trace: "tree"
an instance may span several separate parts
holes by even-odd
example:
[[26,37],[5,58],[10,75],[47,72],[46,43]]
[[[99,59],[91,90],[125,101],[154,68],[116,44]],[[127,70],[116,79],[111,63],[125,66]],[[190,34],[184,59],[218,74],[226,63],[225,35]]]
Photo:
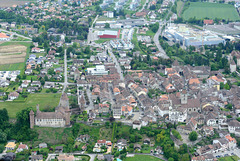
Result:
[[168,161],[174,161],[174,159],[173,158],[169,158]]
[[3,143],[7,141],[7,134],[5,133],[0,129],[0,142]]
[[223,89],[224,87],[224,83],[222,82],[220,82],[220,89]]
[[2,153],[5,148],[4,145],[0,144],[0,153]]
[[197,140],[198,135],[196,131],[192,131],[189,135],[189,139],[190,141],[194,141]]
[[109,23],[105,23],[105,28],[110,28],[110,24]]
[[227,104],[226,107],[227,109],[231,110],[232,108],[232,104]]
[[228,83],[227,82],[224,86],[224,89],[229,90],[230,90],[230,87]]

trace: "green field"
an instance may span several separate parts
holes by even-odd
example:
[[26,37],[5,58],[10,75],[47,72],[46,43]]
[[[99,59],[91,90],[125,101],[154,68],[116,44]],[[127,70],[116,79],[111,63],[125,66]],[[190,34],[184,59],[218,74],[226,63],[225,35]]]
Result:
[[206,17],[211,19],[218,18],[228,20],[237,21],[235,20],[240,20],[238,13],[233,5],[227,4],[212,3],[196,2],[191,2],[189,7],[182,15],[185,20],[187,20],[190,18],[196,17],[198,19],[202,19],[206,18]]
[[239,159],[239,157],[235,156],[229,156],[221,158],[217,159],[220,161],[238,161]]
[[10,118],[14,118],[16,117],[16,113],[24,109],[24,108],[31,107],[35,108],[38,103],[40,107],[40,109],[51,108],[56,107],[58,104],[59,103],[61,94],[60,93],[56,94],[48,93],[50,94],[45,93],[41,93],[39,94],[30,94],[27,98],[25,102],[0,102],[0,109],[6,108],[8,111]]
[[164,161],[160,159],[153,156],[143,155],[136,155],[133,157],[129,157],[124,160],[125,161]]
[[18,63],[14,64],[6,64],[0,65],[0,71],[11,71],[24,69],[25,65],[25,63]]

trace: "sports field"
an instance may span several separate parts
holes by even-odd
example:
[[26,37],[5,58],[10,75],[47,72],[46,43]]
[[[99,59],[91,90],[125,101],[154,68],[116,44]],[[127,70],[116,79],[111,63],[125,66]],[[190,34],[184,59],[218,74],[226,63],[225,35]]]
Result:
[[183,17],[186,21],[187,20],[190,18],[196,17],[198,19],[203,19],[207,17],[208,18],[212,19],[217,18],[234,21],[239,20],[240,20],[239,16],[234,6],[229,4],[210,3],[200,2],[191,2],[189,8],[183,13]]

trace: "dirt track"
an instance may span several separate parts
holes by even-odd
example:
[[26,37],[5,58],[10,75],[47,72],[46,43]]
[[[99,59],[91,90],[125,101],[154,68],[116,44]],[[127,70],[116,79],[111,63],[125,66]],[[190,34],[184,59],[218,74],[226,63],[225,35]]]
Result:
[[6,46],[0,46],[0,55],[5,55],[13,53],[19,53],[26,52],[27,48],[26,46],[20,45],[10,45]]
[[0,49],[0,64],[10,64],[24,62],[25,60],[27,47],[22,45],[10,45],[8,46],[1,46]]
[[14,5],[23,5],[28,2],[32,2],[34,0],[25,0],[27,1],[23,0],[0,0],[0,7],[12,7]]

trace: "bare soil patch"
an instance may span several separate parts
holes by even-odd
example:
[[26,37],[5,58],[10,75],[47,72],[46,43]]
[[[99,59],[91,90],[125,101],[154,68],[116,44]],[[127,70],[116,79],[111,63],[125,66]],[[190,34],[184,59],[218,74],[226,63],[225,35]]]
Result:
[[25,60],[27,47],[22,45],[9,45],[7,46],[0,46],[0,65],[3,64],[11,64],[24,62]]

